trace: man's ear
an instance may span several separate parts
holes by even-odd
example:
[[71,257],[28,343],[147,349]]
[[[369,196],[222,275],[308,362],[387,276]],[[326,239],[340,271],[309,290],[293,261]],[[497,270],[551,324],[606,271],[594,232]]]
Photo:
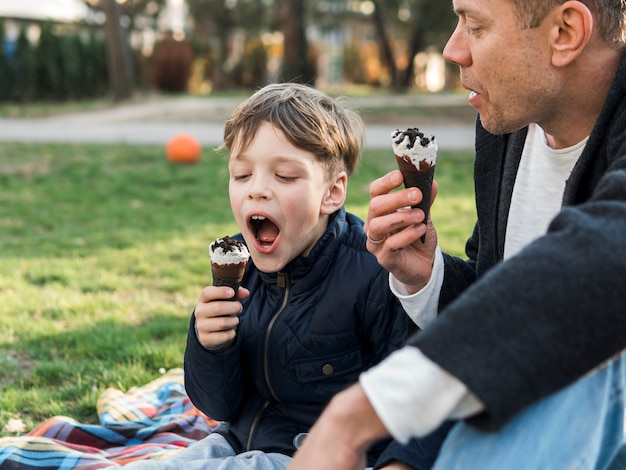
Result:
[[331,184],[322,201],[320,212],[325,215],[331,214],[337,211],[345,202],[347,191],[347,184],[348,178],[346,172],[342,171],[337,174]]
[[593,32],[594,22],[593,16],[590,10],[582,1],[570,0],[560,5],[556,8],[552,17],[554,22],[551,32],[550,38],[552,49],[552,64],[556,67],[562,67],[568,65],[576,59],[582,52],[589,41]]

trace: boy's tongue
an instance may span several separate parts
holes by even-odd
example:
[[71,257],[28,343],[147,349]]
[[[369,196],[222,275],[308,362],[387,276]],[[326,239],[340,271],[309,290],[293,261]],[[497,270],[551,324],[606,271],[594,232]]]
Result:
[[258,231],[257,236],[258,240],[263,243],[269,243],[269,244],[273,243],[277,236],[279,232],[278,228],[275,224],[268,220],[265,220],[261,225]]

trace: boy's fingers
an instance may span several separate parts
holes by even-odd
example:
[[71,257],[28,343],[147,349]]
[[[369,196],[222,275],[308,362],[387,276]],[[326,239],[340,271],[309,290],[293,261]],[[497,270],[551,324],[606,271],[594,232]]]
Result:
[[234,290],[230,287],[224,286],[208,286],[203,289],[199,295],[198,299],[198,303],[204,303],[211,302],[217,300],[224,300],[233,298],[235,294]]

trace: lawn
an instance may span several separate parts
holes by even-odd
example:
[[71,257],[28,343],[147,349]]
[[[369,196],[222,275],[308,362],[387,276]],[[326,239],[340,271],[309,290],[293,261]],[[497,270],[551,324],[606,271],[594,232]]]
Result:
[[[125,390],[133,386],[147,383],[169,368],[181,367],[189,316],[201,288],[210,282],[210,263],[207,250],[210,239],[237,231],[228,205],[226,156],[207,148],[196,166],[173,166],[166,161],[163,148],[154,146],[128,146],[0,144],[0,436],[12,433],[4,428],[11,418],[23,421],[26,431],[53,415],[66,415],[86,423],[97,423],[95,400],[107,386]],[[468,152],[441,152],[437,169],[439,195],[432,211],[443,248],[460,256],[475,219],[472,186],[472,155]],[[367,211],[369,182],[395,166],[393,156],[383,151],[366,152],[361,169],[350,179],[347,209],[364,217]]]

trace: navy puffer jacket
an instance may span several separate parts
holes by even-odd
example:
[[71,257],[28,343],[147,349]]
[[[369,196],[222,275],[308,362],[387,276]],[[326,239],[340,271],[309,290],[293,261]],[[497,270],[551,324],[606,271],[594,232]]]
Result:
[[[225,351],[216,353],[205,350],[196,339],[194,315],[191,319],[185,356],[185,383],[188,394],[196,407],[212,418],[229,423],[220,429],[236,451],[258,450],[294,455],[294,437],[309,430],[333,395],[357,381],[360,372],[371,367],[404,344],[407,334],[407,318],[399,303],[389,290],[387,273],[366,249],[362,221],[342,209],[333,215],[327,230],[308,256],[295,259],[282,272],[269,274],[261,272],[250,261],[242,283],[252,293],[244,301],[235,343]],[[369,460],[371,465],[384,442],[373,448]]]

